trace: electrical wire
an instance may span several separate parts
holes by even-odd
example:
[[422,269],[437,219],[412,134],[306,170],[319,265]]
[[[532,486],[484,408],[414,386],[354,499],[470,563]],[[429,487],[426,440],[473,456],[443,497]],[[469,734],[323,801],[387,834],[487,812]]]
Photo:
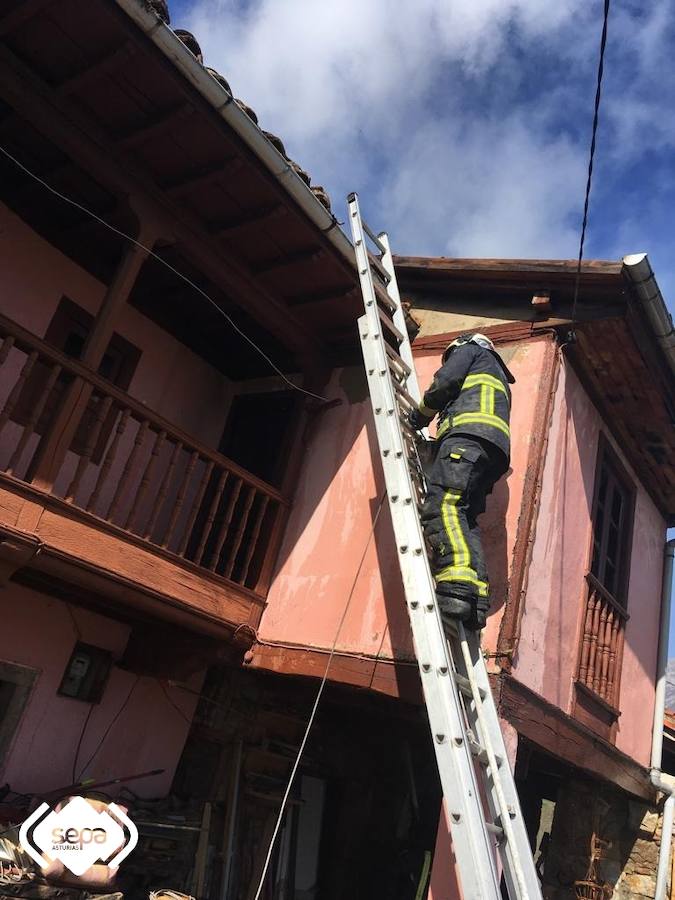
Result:
[[604,59],[607,40],[608,25],[610,9],[610,0],[604,0],[604,7],[603,24],[600,43],[594,110],[585,195],[574,289],[572,308],[572,329],[570,333],[570,342],[574,341],[573,332],[576,316],[581,274],[581,269],[588,219],[589,203],[591,190],[594,160],[596,145],[604,68]]
[[77,768],[77,764],[83,740],[92,714],[94,709],[94,704],[90,702],[90,706],[82,727],[77,744],[74,756],[72,768],[72,782],[74,783],[78,780],[76,772]]
[[218,304],[209,294],[187,276],[168,262],[161,256],[150,248],[117,227],[112,225],[92,211],[77,201],[59,191],[27,167],[7,150],[4,146],[0,145],[0,152],[27,175],[59,199],[84,213],[109,230],[141,249],[178,277],[200,295],[227,321],[231,328],[263,358],[271,368],[290,388],[321,402],[329,402],[327,398],[302,388],[289,379],[273,361],[235,322]]
[[128,704],[140,680],[141,676],[137,675],[135,680],[130,689],[125,699],[103,734],[91,755],[81,770],[77,780],[81,780],[85,772],[103,745],[107,737],[114,725],[117,721]]
[[156,680],[161,689],[170,705],[178,712],[181,717],[188,725],[192,726],[192,721],[188,717],[173,700],[170,696],[163,682],[158,678]]
[[289,779],[282,801],[268,849],[254,900],[260,900],[261,895],[278,834],[282,824],[288,800],[302,756],[314,722],[319,704],[323,694],[341,630],[346,618],[358,581],[383,505],[386,495],[386,491],[380,499],[365,546],[355,573],[343,612],[339,621],[331,649],[310,715]]

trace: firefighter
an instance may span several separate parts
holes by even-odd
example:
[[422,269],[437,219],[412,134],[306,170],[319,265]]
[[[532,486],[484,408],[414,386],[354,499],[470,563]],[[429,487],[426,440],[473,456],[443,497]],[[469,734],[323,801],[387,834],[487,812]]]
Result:
[[410,424],[416,431],[424,428],[439,414],[435,460],[427,478],[428,490],[422,513],[422,520],[429,548],[442,620],[459,619],[472,631],[484,628],[489,608],[489,586],[477,518],[484,511],[486,498],[495,484],[509,468],[510,450],[510,433],[509,426],[511,395],[509,385],[515,381],[488,337],[478,333],[469,333],[460,336],[449,345],[443,356],[443,365],[436,373],[418,408],[410,412]]

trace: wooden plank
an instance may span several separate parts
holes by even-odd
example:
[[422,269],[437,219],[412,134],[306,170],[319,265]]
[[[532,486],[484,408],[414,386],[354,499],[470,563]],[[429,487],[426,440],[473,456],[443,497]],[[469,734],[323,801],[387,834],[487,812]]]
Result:
[[655,798],[655,792],[649,781],[649,771],[618,750],[607,741],[601,738],[510,676],[503,673],[499,679],[499,714],[513,725],[520,735],[555,757],[569,763],[593,776],[615,784],[635,796],[653,803]]
[[[328,676],[329,681],[367,689],[416,704],[422,704],[422,698],[417,663],[409,661],[346,656],[338,652],[333,657]],[[308,647],[282,647],[255,643],[245,658],[246,664],[252,668],[283,674],[323,678],[329,655],[327,651],[314,650]]]

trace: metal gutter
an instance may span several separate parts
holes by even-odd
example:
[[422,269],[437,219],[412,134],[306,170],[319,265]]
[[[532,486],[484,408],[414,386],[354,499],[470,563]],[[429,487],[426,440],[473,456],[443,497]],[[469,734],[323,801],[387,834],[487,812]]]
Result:
[[342,232],[335,216],[326,209],[292,168],[289,163],[271,144],[261,130],[235,102],[233,96],[217,81],[212,77],[168,26],[139,0],[114,0],[117,4],[162,52],[249,147],[301,208],[315,226],[320,229],[348,263],[350,268],[355,270],[355,261],[353,247],[347,236]]
[[671,612],[672,586],[675,552],[675,540],[670,540],[665,544],[662,589],[662,598],[655,691],[655,701],[653,721],[650,778],[652,784],[666,796],[663,811],[662,833],[659,854],[655,895],[655,900],[666,900],[666,891],[670,868],[671,840],[675,815],[675,779],[661,772],[665,707],[666,675]]
[[623,258],[624,269],[634,288],[635,293],[652,327],[653,332],[666,357],[671,370],[675,375],[675,330],[672,319],[662,295],[646,253],[630,254]]

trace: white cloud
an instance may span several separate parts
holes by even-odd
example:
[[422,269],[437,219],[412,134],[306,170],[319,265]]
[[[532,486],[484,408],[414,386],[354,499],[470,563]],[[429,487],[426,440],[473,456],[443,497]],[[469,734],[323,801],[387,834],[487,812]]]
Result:
[[[388,228],[399,252],[477,256],[576,256],[602,6],[578,0],[354,0],[193,0],[187,25],[197,36],[208,64],[224,72],[235,92],[257,111],[262,127],[280,134],[290,154],[330,190],[338,216],[342,211],[344,194],[357,188],[370,218]],[[658,120],[659,96],[654,86],[663,76],[672,44],[666,37],[674,0],[655,0],[648,11],[619,7],[610,22],[610,57],[600,140],[604,155],[625,158],[641,152],[646,120]],[[673,136],[670,116],[660,116],[659,140],[667,144]]]

